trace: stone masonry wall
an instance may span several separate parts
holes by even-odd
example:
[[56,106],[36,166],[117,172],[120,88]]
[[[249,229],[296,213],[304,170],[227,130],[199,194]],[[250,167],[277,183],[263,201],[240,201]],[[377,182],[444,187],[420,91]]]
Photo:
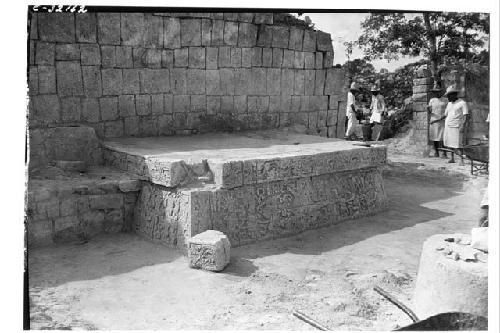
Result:
[[103,180],[84,183],[79,183],[75,181],[69,181],[63,182],[52,179],[36,180],[29,181],[28,187],[26,212],[28,243],[30,247],[42,246],[62,242],[87,240],[100,233],[113,233],[130,230],[134,220],[134,209],[140,188],[140,181],[134,180]]
[[91,127],[81,126],[76,127],[60,127],[44,129],[41,128],[29,130],[29,150],[30,154],[29,167],[32,170],[37,167],[48,165],[57,160],[85,161],[87,165],[99,165],[103,163],[102,150],[98,139],[94,131]]
[[337,136],[337,124],[343,127],[343,110],[345,78],[343,69],[333,67],[333,49],[330,35],[323,32],[273,24],[273,13],[33,13],[30,20],[28,81],[30,98],[29,111],[29,129],[83,124],[93,127],[99,137],[146,136],[185,134],[218,130],[234,130],[272,128],[281,126],[304,125],[309,133],[333,137]]
[[428,156],[430,148],[429,143],[429,115],[427,110],[427,106],[431,96],[431,90],[433,87],[433,80],[430,76],[430,72],[426,69],[421,69],[416,72],[416,77],[413,81],[413,92],[412,99],[413,119],[411,120],[412,128],[410,142],[415,152],[424,156]]

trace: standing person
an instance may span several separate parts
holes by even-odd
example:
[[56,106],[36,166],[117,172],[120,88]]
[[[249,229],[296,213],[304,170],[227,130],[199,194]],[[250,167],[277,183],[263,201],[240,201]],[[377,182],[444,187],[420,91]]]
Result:
[[381,125],[383,124],[384,116],[386,109],[384,98],[380,93],[379,87],[376,84],[371,87],[372,99],[370,109],[372,113],[370,119],[370,123],[372,127],[377,125],[377,130],[373,131],[372,135],[376,138],[374,139],[377,140],[381,130]]
[[344,139],[349,140],[353,134],[356,118],[356,110],[355,106],[356,100],[355,95],[359,90],[358,86],[355,81],[351,83],[350,89],[347,96],[346,116],[347,118],[347,128]]
[[[458,90],[454,85],[447,88],[445,95],[449,101],[445,110],[445,115],[441,118],[445,118],[445,125],[443,137],[444,145],[449,148],[454,149],[455,153],[459,153],[458,149],[462,147],[464,129],[468,113],[467,103],[461,99],[458,98]],[[454,154],[451,154],[451,158],[447,163],[454,163]]]
[[[432,90],[433,97],[431,98],[427,107],[429,114],[430,112],[429,136],[429,140],[434,142],[433,143],[435,151],[434,157],[439,157],[439,148],[443,148],[444,117],[443,118],[447,104],[447,100],[441,97],[441,89],[436,83]],[[446,152],[443,152],[443,157],[446,157]]]

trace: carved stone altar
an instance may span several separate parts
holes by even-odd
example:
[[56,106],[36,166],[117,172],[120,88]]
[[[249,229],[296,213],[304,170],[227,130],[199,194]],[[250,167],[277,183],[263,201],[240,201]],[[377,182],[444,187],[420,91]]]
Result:
[[234,247],[260,240],[286,236],[374,213],[383,209],[386,199],[380,167],[386,163],[386,148],[382,146],[374,147],[360,147],[344,141],[278,131],[229,134],[212,134],[183,137],[157,138],[128,138],[105,142],[104,159],[108,164],[139,175],[145,180],[136,209],[134,230],[147,238],[184,249],[188,238],[207,230],[218,230],[226,234]]

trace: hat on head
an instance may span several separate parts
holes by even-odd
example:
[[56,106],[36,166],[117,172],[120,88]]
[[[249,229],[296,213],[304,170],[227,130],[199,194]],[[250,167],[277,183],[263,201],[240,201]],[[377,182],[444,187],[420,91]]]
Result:
[[371,90],[372,92],[376,92],[380,91],[380,88],[375,84],[376,85],[372,85]]
[[436,82],[431,90],[431,91],[435,92],[439,92],[443,90],[441,88]]
[[350,90],[359,90],[359,87],[357,83],[356,82],[352,82],[350,86]]
[[453,93],[457,93],[460,91],[453,85],[449,86],[446,90],[446,91],[444,95],[446,96]]

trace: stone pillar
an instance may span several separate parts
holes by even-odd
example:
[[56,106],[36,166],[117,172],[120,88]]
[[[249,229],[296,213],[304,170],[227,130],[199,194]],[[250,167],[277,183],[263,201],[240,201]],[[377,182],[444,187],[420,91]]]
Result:
[[411,144],[416,146],[415,150],[424,156],[428,156],[430,149],[428,137],[429,131],[429,115],[427,111],[427,106],[431,96],[430,92],[433,86],[433,80],[430,71],[425,68],[421,68],[416,72],[416,77],[413,81],[413,93],[412,97],[413,105],[413,119],[412,124],[413,130],[411,136]]

